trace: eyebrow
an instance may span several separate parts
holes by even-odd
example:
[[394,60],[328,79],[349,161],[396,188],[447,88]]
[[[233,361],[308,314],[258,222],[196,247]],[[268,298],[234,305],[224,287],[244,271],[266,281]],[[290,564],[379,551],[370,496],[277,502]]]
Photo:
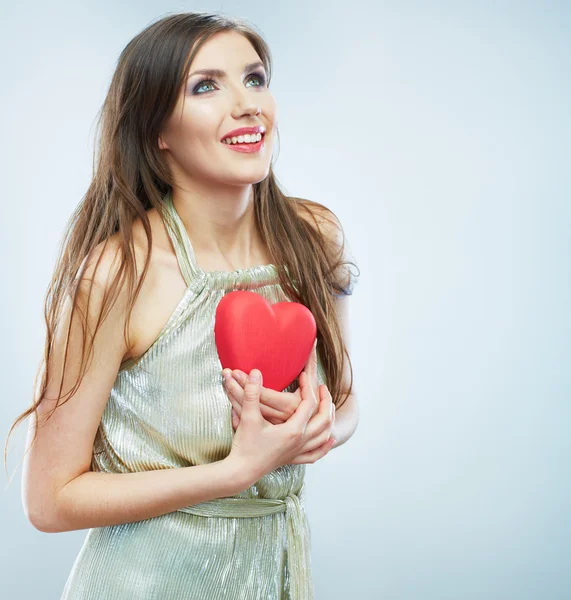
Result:
[[[190,78],[195,75],[204,75],[208,76],[215,77],[222,79],[226,77],[226,72],[222,70],[216,69],[203,69],[192,72],[188,77]],[[264,64],[259,61],[258,62],[250,63],[245,66],[243,72],[245,72],[260,66],[264,68]]]

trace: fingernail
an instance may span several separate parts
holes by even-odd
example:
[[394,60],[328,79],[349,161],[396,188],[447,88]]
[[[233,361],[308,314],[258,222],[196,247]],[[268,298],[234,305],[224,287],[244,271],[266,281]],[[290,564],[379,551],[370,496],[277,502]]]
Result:
[[224,371],[223,374],[224,379],[227,381],[231,378],[231,373],[227,372],[229,371]]
[[248,380],[251,382],[259,382],[260,380],[260,376],[259,371],[255,370],[253,370],[248,377]]

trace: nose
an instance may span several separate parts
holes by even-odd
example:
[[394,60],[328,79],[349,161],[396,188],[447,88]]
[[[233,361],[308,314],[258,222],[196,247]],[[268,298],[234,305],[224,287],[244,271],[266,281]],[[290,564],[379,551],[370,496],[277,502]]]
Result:
[[242,103],[236,107],[235,111],[233,116],[238,119],[244,115],[254,116],[258,115],[261,111],[259,104],[251,102],[246,103]]
[[248,115],[258,115],[261,111],[261,107],[258,99],[254,97],[254,93],[248,89],[244,89],[242,90],[238,90],[235,94],[233,116],[235,118],[239,118],[245,114]]

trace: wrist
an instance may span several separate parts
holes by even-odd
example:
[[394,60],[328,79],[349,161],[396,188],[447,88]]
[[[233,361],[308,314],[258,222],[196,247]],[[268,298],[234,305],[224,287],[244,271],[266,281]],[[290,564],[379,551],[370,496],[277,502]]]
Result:
[[251,487],[261,477],[257,477],[256,474],[252,473],[250,468],[241,461],[236,459],[230,455],[229,455],[222,461],[225,465],[228,480],[233,494],[239,493]]

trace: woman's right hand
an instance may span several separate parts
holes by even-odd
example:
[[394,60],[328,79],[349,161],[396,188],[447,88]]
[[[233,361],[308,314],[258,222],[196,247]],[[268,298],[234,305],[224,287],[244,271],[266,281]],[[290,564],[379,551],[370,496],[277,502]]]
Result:
[[[318,404],[312,385],[305,371],[300,374],[299,385],[302,399],[293,415],[284,423],[275,425],[266,420],[262,414],[260,406],[260,391],[262,383],[262,375],[259,369],[252,369],[244,386],[244,392],[240,422],[233,438],[232,449],[227,459],[238,462],[241,467],[250,473],[252,482],[258,481],[262,476],[283,465],[292,463],[310,439],[318,438],[327,429],[331,427],[330,401],[326,398],[320,399],[319,413],[323,413],[323,426],[314,431],[307,431],[307,425]],[[315,461],[326,455],[336,441],[330,437],[314,451]],[[252,380],[257,374],[258,380]]]

